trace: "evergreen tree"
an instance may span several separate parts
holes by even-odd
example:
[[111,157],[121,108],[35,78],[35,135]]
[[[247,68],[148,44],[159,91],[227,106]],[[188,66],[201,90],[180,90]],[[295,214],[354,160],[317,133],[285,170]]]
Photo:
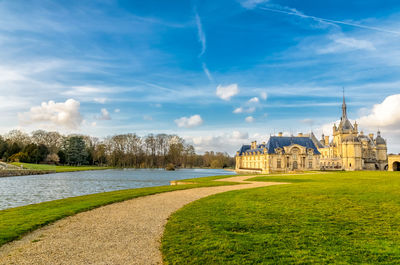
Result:
[[81,165],[86,163],[87,154],[86,149],[86,145],[84,140],[82,136],[70,136],[66,141],[65,145],[66,163],[72,165]]

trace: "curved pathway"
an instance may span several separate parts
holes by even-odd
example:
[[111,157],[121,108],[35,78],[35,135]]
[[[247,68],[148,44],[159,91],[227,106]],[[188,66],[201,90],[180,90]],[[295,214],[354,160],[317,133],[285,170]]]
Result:
[[36,264],[128,264],[162,264],[162,256],[160,250],[160,240],[169,216],[180,208],[189,203],[204,197],[222,192],[275,185],[288,183],[266,182],[254,182],[244,181],[252,176],[238,176],[219,180],[241,182],[245,185],[238,185],[198,188],[169,192],[147,196],[109,205],[63,219],[33,232],[24,237],[20,240],[9,243],[0,248],[0,264]]

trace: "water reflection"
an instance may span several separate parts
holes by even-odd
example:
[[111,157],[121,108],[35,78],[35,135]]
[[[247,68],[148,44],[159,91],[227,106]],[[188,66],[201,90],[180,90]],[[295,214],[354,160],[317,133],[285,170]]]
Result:
[[116,190],[156,186],[169,185],[170,180],[178,180],[190,178],[219,175],[230,175],[235,173],[218,169],[184,169],[173,171],[167,171],[160,169],[124,169],[118,170],[115,169],[111,170],[71,172],[42,175],[24,176],[0,178],[0,210],[19,206],[64,198]]

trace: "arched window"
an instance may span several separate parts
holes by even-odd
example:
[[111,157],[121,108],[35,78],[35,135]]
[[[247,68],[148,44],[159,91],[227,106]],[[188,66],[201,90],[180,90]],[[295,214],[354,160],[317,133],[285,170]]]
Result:
[[293,170],[298,169],[298,165],[297,161],[293,161]]

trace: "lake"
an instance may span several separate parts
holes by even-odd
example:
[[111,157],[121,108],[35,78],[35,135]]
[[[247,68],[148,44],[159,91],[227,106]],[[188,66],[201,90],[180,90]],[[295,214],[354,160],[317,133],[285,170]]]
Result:
[[236,173],[219,169],[183,169],[172,171],[168,171],[161,169],[111,169],[105,170],[70,172],[40,175],[21,176],[0,178],[0,210],[19,206],[77,196],[110,191],[126,189],[147,187],[169,185],[171,180],[179,180],[191,178],[220,175],[231,175]]

